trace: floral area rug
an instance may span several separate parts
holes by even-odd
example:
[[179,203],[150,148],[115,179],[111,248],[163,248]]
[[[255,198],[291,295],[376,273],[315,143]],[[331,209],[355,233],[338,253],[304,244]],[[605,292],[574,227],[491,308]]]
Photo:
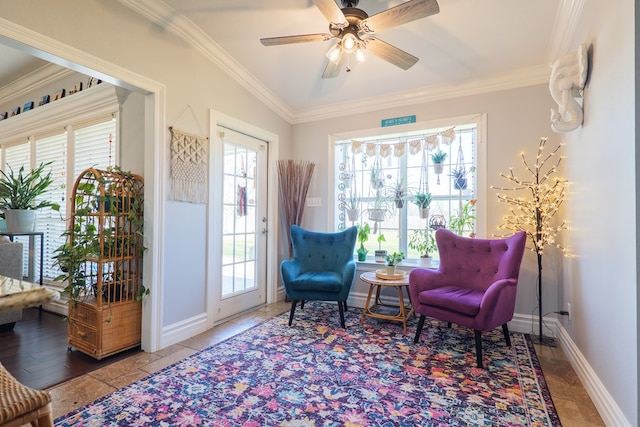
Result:
[[417,320],[411,319],[406,335],[400,323],[367,319],[365,325],[360,325],[361,310],[350,308],[346,314],[347,330],[339,328],[338,310],[335,305],[311,302],[296,311],[292,327],[287,326],[288,313],[276,317],[57,419],[55,426],[351,426],[560,426],[530,338],[525,334],[511,333],[512,348],[506,347],[501,329],[483,333],[484,369],[476,368],[474,331],[427,319],[419,344],[412,344]]

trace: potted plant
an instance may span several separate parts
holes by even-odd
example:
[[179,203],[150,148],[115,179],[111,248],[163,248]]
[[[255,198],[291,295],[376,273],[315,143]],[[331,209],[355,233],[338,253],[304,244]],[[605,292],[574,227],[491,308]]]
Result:
[[404,252],[395,252],[395,251],[391,254],[387,254],[385,258],[387,265],[387,275],[391,276],[395,275],[396,266],[403,261],[405,257]]
[[372,203],[368,209],[368,215],[369,219],[375,223],[374,228],[374,234],[377,229],[377,223],[385,220],[386,215],[389,210],[388,205],[389,200],[381,191],[377,191],[376,196]]
[[453,178],[454,188],[458,190],[463,190],[467,188],[467,176],[466,178],[467,173],[475,171],[475,167],[472,167],[468,172],[466,169],[463,165],[462,167],[452,169],[450,176]]
[[439,149],[438,151],[434,152],[431,156],[434,168],[434,172],[439,175],[440,174],[442,174],[444,168],[443,164],[447,156],[447,153]]
[[358,261],[362,262],[366,261],[366,257],[369,250],[364,247],[364,244],[368,239],[370,232],[370,227],[368,223],[363,224],[358,226],[358,232],[357,236],[360,246],[357,250],[358,257]]
[[351,192],[345,202],[345,208],[347,215],[348,219],[353,222],[357,221],[359,212],[359,208],[360,202],[358,198],[355,193]]
[[428,258],[430,257],[429,253],[433,253],[437,251],[437,246],[433,234],[429,234],[426,230],[413,230],[412,234],[409,237],[408,247],[413,250],[415,250],[419,253],[421,258]]
[[380,233],[378,236],[377,241],[379,245],[379,249],[375,251],[375,261],[379,263],[381,263],[385,262],[385,258],[387,254],[387,250],[382,250],[381,248],[382,242],[386,242],[386,240],[384,234]]
[[399,209],[403,208],[405,200],[407,196],[407,189],[401,178],[394,183],[386,188],[386,194],[389,198],[393,200],[397,208]]
[[470,237],[475,237],[473,230],[474,223],[476,219],[475,212],[476,199],[468,200],[456,214],[452,215],[449,220],[449,229],[459,235],[463,236],[465,232],[469,232]]
[[10,166],[8,172],[0,171],[0,209],[4,210],[5,218],[7,222],[7,231],[12,232],[34,232],[36,209],[51,207],[59,211],[59,205],[46,200],[37,200],[37,198],[46,192],[53,182],[50,169],[46,172],[46,168],[53,162],[42,163],[36,168],[26,173],[23,165],[16,174]]
[[424,219],[428,218],[429,212],[429,208],[432,198],[431,193],[418,193],[414,195],[413,203],[419,208],[420,218]]

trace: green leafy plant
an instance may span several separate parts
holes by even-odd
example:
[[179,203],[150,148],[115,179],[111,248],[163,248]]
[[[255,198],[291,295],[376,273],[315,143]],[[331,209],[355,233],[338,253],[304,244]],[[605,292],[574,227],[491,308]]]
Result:
[[380,233],[377,238],[377,241],[379,246],[379,250],[383,250],[382,249],[381,247],[383,242],[386,242],[386,238],[385,238],[384,234]]
[[433,233],[428,233],[427,230],[414,230],[409,237],[408,247],[413,250],[417,251],[422,258],[428,258],[430,253],[434,253],[437,252],[437,247]]
[[358,259],[360,261],[364,261],[369,250],[364,247],[364,243],[368,240],[371,229],[368,223],[364,223],[363,225],[359,225],[358,230],[357,239],[361,246],[357,249]]
[[50,169],[47,173],[45,169],[53,163],[51,161],[46,163],[42,163],[36,168],[27,173],[22,165],[17,174],[14,171],[9,165],[9,172],[0,171],[0,209],[38,209],[49,207],[59,210],[60,206],[47,200],[36,201],[37,197],[43,195],[53,183]]
[[438,150],[431,155],[432,162],[435,164],[440,164],[444,162],[447,156],[447,153],[441,150]]
[[468,232],[470,237],[475,237],[475,233],[473,231],[476,218],[475,213],[475,208],[476,200],[474,199],[468,201],[449,218],[449,229],[455,233],[462,236]]
[[416,193],[412,202],[417,205],[419,209],[425,209],[429,207],[432,200],[432,196],[431,193]]
[[385,259],[388,266],[396,266],[405,259],[405,257],[404,252],[395,252],[394,250],[394,252],[385,256]]

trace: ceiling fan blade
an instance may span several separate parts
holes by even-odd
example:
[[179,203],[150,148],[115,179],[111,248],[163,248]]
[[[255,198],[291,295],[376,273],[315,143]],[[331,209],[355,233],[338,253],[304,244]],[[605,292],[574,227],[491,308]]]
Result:
[[269,46],[300,43],[314,42],[327,41],[332,39],[335,37],[333,35],[326,33],[322,34],[317,34],[295,35],[278,37],[264,38],[259,39],[264,46]]
[[374,37],[369,37],[363,40],[365,44],[366,52],[369,52],[390,63],[404,70],[411,68],[420,59],[394,46]]
[[322,75],[322,78],[336,78],[343,67],[346,60],[347,55],[341,52],[339,60],[334,62],[334,61],[329,60]]
[[439,8],[437,0],[410,0],[396,6],[381,12],[365,19],[360,23],[360,31],[367,34],[372,34],[390,28],[439,13]]
[[326,18],[329,22],[340,28],[348,27],[348,22],[342,11],[335,1],[336,0],[312,0],[316,6]]

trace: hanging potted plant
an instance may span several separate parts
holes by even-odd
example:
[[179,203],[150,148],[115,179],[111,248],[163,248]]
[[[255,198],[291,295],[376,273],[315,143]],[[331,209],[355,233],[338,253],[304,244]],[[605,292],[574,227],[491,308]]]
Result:
[[467,173],[475,171],[475,167],[472,167],[468,172],[464,166],[460,166],[459,168],[455,168],[451,171],[450,175],[453,179],[454,189],[461,190],[465,190],[467,187]]
[[381,189],[385,186],[385,181],[381,165],[379,158],[376,158],[370,172],[370,185],[372,189],[377,190]]
[[388,200],[386,196],[382,194],[378,191],[375,198],[372,203],[368,209],[368,216],[370,221],[377,222],[383,222],[389,209],[388,208]]
[[370,227],[368,223],[363,224],[358,226],[358,232],[357,236],[360,246],[357,250],[358,260],[360,262],[366,261],[366,257],[369,250],[364,247],[364,244],[368,239],[370,232]]
[[391,199],[392,199],[395,204],[395,206],[399,209],[403,208],[405,200],[407,196],[407,189],[401,178],[394,183],[386,188],[385,191],[386,195]]
[[418,193],[414,195],[413,203],[417,206],[419,210],[420,218],[424,219],[428,218],[429,214],[429,208],[432,198],[431,193]]
[[45,169],[53,162],[42,163],[36,168],[26,173],[23,165],[16,174],[10,166],[8,172],[0,171],[0,207],[4,212],[7,223],[7,231],[12,232],[33,232],[35,227],[36,210],[48,207],[59,210],[60,206],[47,200],[35,200],[46,192],[53,182],[50,169],[47,173]]
[[358,198],[355,193],[350,193],[345,202],[345,208],[347,215],[348,219],[353,222],[357,221],[359,213],[359,208],[360,202]]
[[444,166],[444,162],[447,156],[447,153],[439,149],[438,151],[434,152],[431,156],[434,168],[434,172],[438,175],[442,174],[443,172]]

